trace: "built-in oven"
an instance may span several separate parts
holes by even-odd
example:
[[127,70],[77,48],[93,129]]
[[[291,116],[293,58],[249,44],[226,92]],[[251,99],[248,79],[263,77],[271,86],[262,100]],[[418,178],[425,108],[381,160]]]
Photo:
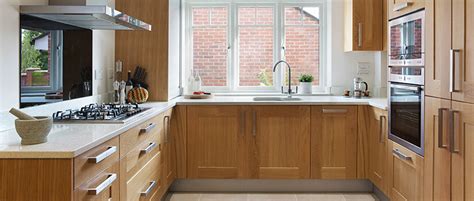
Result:
[[388,63],[392,66],[424,66],[425,48],[424,38],[425,34],[425,10],[421,10],[398,18],[393,19],[389,21],[389,59]]
[[424,67],[419,67],[391,66],[389,69],[389,79],[390,83],[389,90],[389,139],[407,148],[420,155],[424,156]]

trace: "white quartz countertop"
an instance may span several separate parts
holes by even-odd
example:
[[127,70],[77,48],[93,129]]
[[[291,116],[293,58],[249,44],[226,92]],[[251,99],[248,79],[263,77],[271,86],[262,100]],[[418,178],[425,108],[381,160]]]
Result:
[[[180,97],[168,102],[156,102],[143,104],[142,107],[151,107],[151,109],[123,124],[87,124],[83,123],[71,124],[54,124],[50,134],[46,143],[34,145],[21,145],[21,140],[15,130],[11,120],[7,121],[0,121],[1,127],[6,129],[0,131],[0,158],[73,158],[102,143],[155,116],[177,105],[368,105],[383,109],[387,109],[387,98],[373,98],[361,99],[347,98],[339,96],[298,96],[303,100],[290,102],[272,101],[254,101],[252,96],[216,96],[211,99],[197,100],[195,99],[191,100]],[[8,116],[8,114],[0,114],[0,117]]]

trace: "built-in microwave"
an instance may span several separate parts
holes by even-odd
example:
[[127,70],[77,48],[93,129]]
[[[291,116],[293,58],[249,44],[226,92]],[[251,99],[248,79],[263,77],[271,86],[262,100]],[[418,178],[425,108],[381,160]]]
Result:
[[419,11],[390,20],[389,25],[389,60],[388,62],[390,66],[424,66],[425,48],[424,35],[425,37],[425,13],[424,9]]

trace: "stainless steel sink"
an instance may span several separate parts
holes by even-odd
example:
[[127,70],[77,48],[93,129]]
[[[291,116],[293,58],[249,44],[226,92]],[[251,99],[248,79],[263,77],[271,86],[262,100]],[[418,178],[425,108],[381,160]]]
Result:
[[254,97],[253,100],[256,101],[300,101],[303,99],[295,97],[288,98],[290,97]]

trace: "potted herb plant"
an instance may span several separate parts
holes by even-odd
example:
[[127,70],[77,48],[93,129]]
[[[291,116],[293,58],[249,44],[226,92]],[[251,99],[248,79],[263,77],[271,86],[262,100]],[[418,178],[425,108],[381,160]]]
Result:
[[312,94],[312,82],[314,81],[314,77],[310,74],[301,74],[299,78],[300,86],[300,93],[303,94]]

